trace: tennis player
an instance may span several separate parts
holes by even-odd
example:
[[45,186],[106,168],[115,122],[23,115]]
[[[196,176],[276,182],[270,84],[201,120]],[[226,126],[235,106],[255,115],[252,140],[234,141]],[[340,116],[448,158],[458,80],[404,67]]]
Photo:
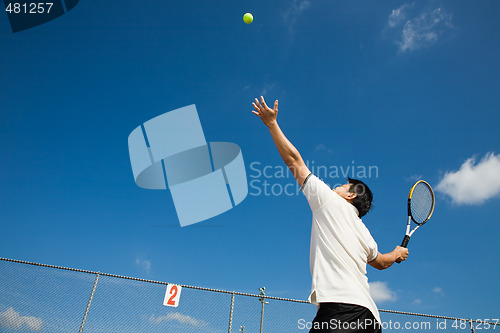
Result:
[[307,199],[313,214],[310,253],[310,265],[312,277],[312,288],[309,301],[318,306],[318,311],[312,323],[310,332],[381,332],[380,316],[376,305],[370,295],[366,269],[366,263],[379,270],[389,268],[394,262],[407,260],[408,249],[398,246],[390,253],[382,254],[378,251],[377,244],[361,219],[370,209],[373,196],[368,186],[361,181],[349,178],[347,183],[332,190],[322,181],[310,172],[298,151],[284,135],[277,123],[278,100],[275,101],[273,108],[268,107],[262,95],[260,101],[256,98],[252,104],[255,110],[253,111],[266,125],[282,158],[293,174]]

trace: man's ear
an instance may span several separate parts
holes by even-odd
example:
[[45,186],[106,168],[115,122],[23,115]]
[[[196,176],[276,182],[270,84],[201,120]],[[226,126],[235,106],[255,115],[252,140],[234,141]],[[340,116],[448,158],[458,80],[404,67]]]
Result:
[[357,196],[357,194],[352,192],[348,192],[346,198],[346,199],[350,201],[356,198]]

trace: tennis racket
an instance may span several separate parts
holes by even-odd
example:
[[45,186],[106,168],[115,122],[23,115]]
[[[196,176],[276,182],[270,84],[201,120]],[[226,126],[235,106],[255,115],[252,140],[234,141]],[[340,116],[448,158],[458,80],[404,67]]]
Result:
[[[435,205],[435,195],[430,185],[426,182],[422,180],[418,180],[412,187],[409,193],[408,200],[408,219],[406,233],[400,247],[406,248],[410,239],[414,232],[428,221],[431,217],[433,213]],[[410,233],[411,223],[412,221],[417,224]]]

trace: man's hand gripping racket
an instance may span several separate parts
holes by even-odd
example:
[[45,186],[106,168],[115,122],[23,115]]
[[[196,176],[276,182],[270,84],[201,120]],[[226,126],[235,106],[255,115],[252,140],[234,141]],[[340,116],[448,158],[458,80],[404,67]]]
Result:
[[[435,198],[434,193],[430,185],[426,182],[422,180],[418,180],[412,187],[409,193],[408,200],[408,219],[406,233],[400,247],[406,248],[410,239],[414,232],[428,221],[431,217],[433,213],[435,205]],[[410,229],[411,221],[417,224],[410,233]]]

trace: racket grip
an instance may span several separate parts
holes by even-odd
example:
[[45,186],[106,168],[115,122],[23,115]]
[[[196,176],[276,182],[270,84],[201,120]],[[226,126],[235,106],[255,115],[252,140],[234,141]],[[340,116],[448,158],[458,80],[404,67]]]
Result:
[[[410,239],[410,236],[406,235],[405,236],[401,244],[401,247],[405,247],[406,248]],[[402,262],[398,260],[395,262],[398,263],[398,264]]]
[[410,236],[406,235],[405,236],[401,244],[401,247],[405,247],[406,248],[410,239]]

